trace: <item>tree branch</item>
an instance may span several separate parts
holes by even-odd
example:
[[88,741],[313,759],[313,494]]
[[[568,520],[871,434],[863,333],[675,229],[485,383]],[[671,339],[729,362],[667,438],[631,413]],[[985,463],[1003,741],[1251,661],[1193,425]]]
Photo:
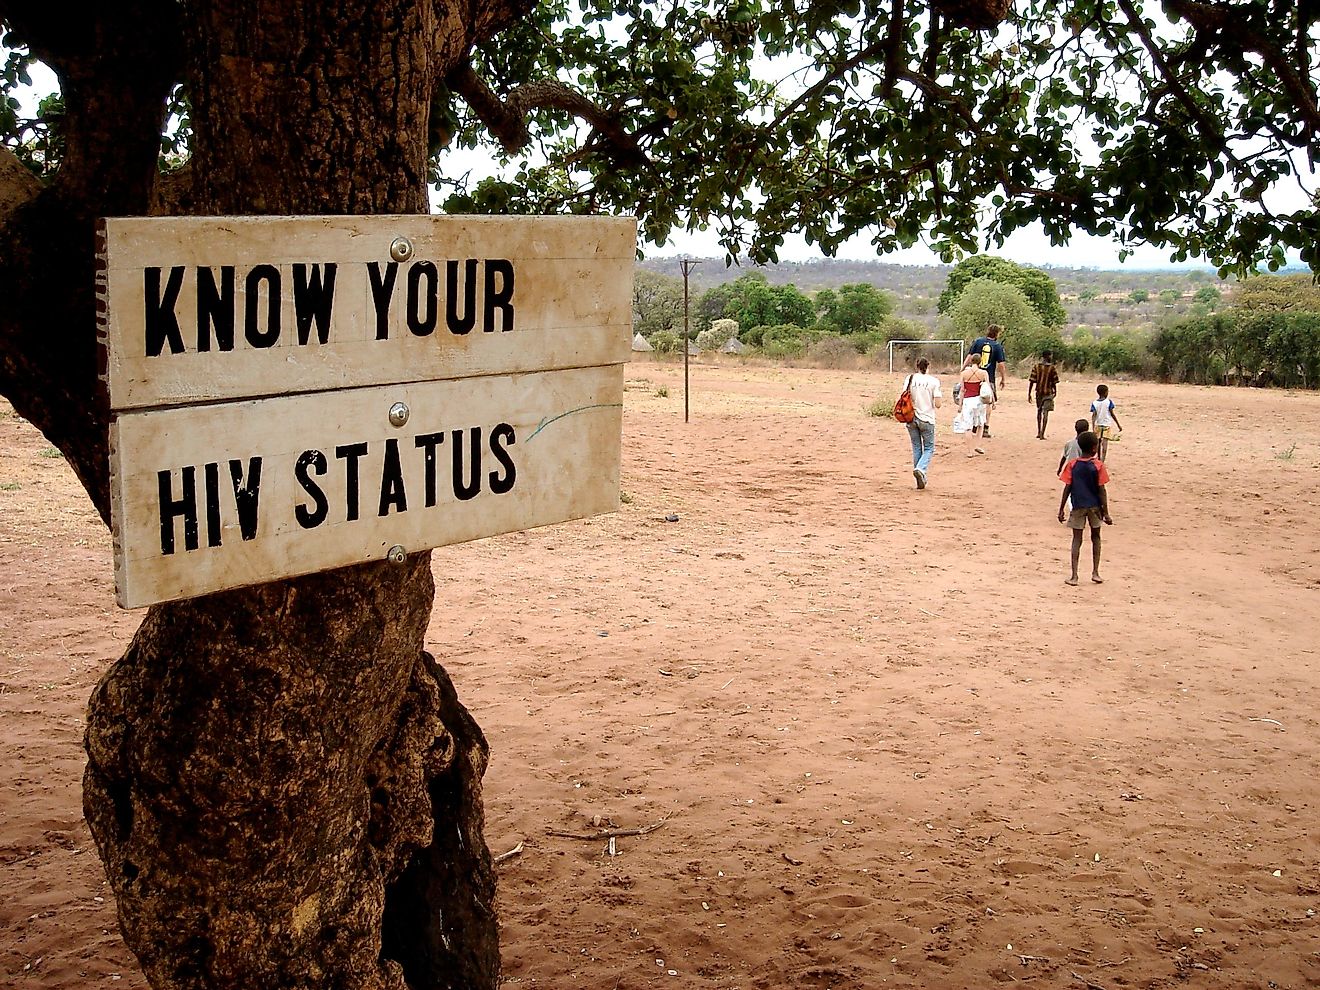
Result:
[[1131,0],[1118,0],[1133,29],[1137,33],[1170,92],[1196,123],[1203,139],[1214,148],[1223,151],[1226,143],[1221,128],[1203,109],[1197,105],[1170,66],[1163,53],[1152,37],[1140,13],[1133,6]]
[[445,83],[464,99],[506,151],[512,153],[522,150],[531,142],[531,134],[525,119],[534,110],[561,110],[579,118],[591,125],[607,152],[622,166],[636,168],[648,166],[649,160],[637,141],[621,124],[617,116],[566,85],[553,81],[537,81],[516,86],[503,100],[476,72],[466,60],[446,77]]
[[1168,0],[1167,10],[1191,24],[1198,32],[1210,32],[1223,36],[1235,49],[1253,51],[1270,67],[1312,133],[1320,132],[1320,110],[1317,106],[1316,93],[1308,78],[1298,73],[1288,62],[1283,51],[1254,29],[1246,18],[1236,13],[1233,7],[1225,4],[1210,4],[1194,0]]
[[886,53],[886,43],[877,43],[860,49],[848,58],[832,66],[828,72],[782,109],[766,129],[772,132],[778,129],[788,117],[812,100],[826,88],[854,69]]
[[885,55],[884,92],[887,97],[891,94],[896,80],[905,37],[904,8],[904,0],[892,0],[889,27]]
[[61,125],[65,151],[59,170],[45,187],[36,192],[20,178],[19,201],[0,211],[0,233],[6,246],[0,257],[0,392],[63,453],[105,521],[109,521],[108,411],[98,388],[94,262],[94,225],[97,217],[144,214],[155,173],[165,104],[180,56],[178,6],[171,0],[136,0],[72,17],[58,6],[0,1],[0,16],[16,38],[57,72],[66,109]]

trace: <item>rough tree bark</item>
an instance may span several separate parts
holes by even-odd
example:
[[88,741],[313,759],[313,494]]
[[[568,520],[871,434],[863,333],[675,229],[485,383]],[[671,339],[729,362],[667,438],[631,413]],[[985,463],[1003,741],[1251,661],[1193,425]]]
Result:
[[[151,608],[124,656],[97,686],[88,713],[85,812],[116,895],[124,935],[155,988],[493,988],[499,969],[493,869],[483,836],[481,788],[487,745],[444,672],[422,648],[434,591],[427,553],[399,565],[371,564]],[[135,0],[77,22],[59,9],[0,1],[0,16],[60,75],[69,117],[67,158],[48,188],[6,180],[0,224],[8,249],[0,256],[0,390],[67,455],[103,517],[108,519],[107,412],[97,401],[91,229],[97,216],[147,213],[165,98],[177,78],[188,85],[196,133],[187,208],[198,214],[425,213],[427,113],[434,84],[461,61],[471,44],[524,13],[526,4],[494,3],[460,9],[423,0],[280,3],[228,0],[180,5],[164,0]]]

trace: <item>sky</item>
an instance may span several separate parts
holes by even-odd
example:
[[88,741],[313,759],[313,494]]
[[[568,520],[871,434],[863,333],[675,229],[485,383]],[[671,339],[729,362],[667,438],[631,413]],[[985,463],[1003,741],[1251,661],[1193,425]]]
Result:
[[[1119,246],[1110,240],[1082,234],[1074,236],[1069,244],[1062,246],[1051,245],[1047,235],[1036,226],[1016,231],[1001,246],[983,245],[984,252],[1034,267],[1087,268],[1105,270],[1128,270],[1209,268],[1211,263],[1203,260],[1174,265],[1169,258],[1172,249],[1138,246],[1124,262],[1119,261]],[[895,264],[918,265],[942,265],[936,252],[919,246],[878,256],[865,235],[847,242],[839,251],[837,257],[853,260],[876,260]],[[693,234],[678,231],[664,247],[649,246],[645,250],[647,257],[725,257],[713,233]],[[802,262],[822,258],[821,251],[799,239],[789,238],[779,252],[780,261]]]

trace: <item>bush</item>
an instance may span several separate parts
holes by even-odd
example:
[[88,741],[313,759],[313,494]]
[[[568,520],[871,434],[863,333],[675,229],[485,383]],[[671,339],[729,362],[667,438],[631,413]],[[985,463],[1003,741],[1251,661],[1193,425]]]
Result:
[[739,328],[737,321],[730,319],[717,319],[712,322],[709,328],[698,333],[696,340],[697,347],[702,350],[717,351],[732,339],[738,336]]
[[1062,344],[1055,348],[1056,364],[1063,370],[1075,372],[1087,371],[1095,366],[1095,343],[1088,339],[1074,339],[1074,342]]
[[866,414],[872,417],[893,419],[893,409],[898,397],[898,392],[891,394],[881,393],[865,410]]
[[802,356],[805,350],[805,342],[800,339],[793,339],[773,339],[765,341],[761,346],[762,351],[768,358],[777,359],[795,358]]
[[1127,336],[1122,334],[1111,334],[1097,344],[1094,353],[1094,368],[1104,375],[1110,375],[1133,372],[1141,366],[1140,355]]
[[838,335],[828,335],[820,339],[812,342],[806,347],[805,356],[809,361],[827,368],[841,368],[853,366],[859,353],[850,340]]
[[759,347],[766,356],[773,358],[801,357],[810,343],[821,338],[823,334],[815,330],[807,330],[792,324],[753,327],[744,333],[742,339],[744,343]]
[[660,331],[651,337],[650,342],[656,354],[669,354],[676,353],[680,348],[681,335],[670,331]]

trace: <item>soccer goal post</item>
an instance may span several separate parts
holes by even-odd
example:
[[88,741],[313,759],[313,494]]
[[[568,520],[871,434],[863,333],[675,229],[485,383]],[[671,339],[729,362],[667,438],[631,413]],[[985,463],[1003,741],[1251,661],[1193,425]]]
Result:
[[889,371],[894,372],[894,345],[911,344],[931,345],[940,344],[958,345],[958,363],[960,367],[964,358],[964,341],[960,339],[895,339],[888,342],[888,349]]

